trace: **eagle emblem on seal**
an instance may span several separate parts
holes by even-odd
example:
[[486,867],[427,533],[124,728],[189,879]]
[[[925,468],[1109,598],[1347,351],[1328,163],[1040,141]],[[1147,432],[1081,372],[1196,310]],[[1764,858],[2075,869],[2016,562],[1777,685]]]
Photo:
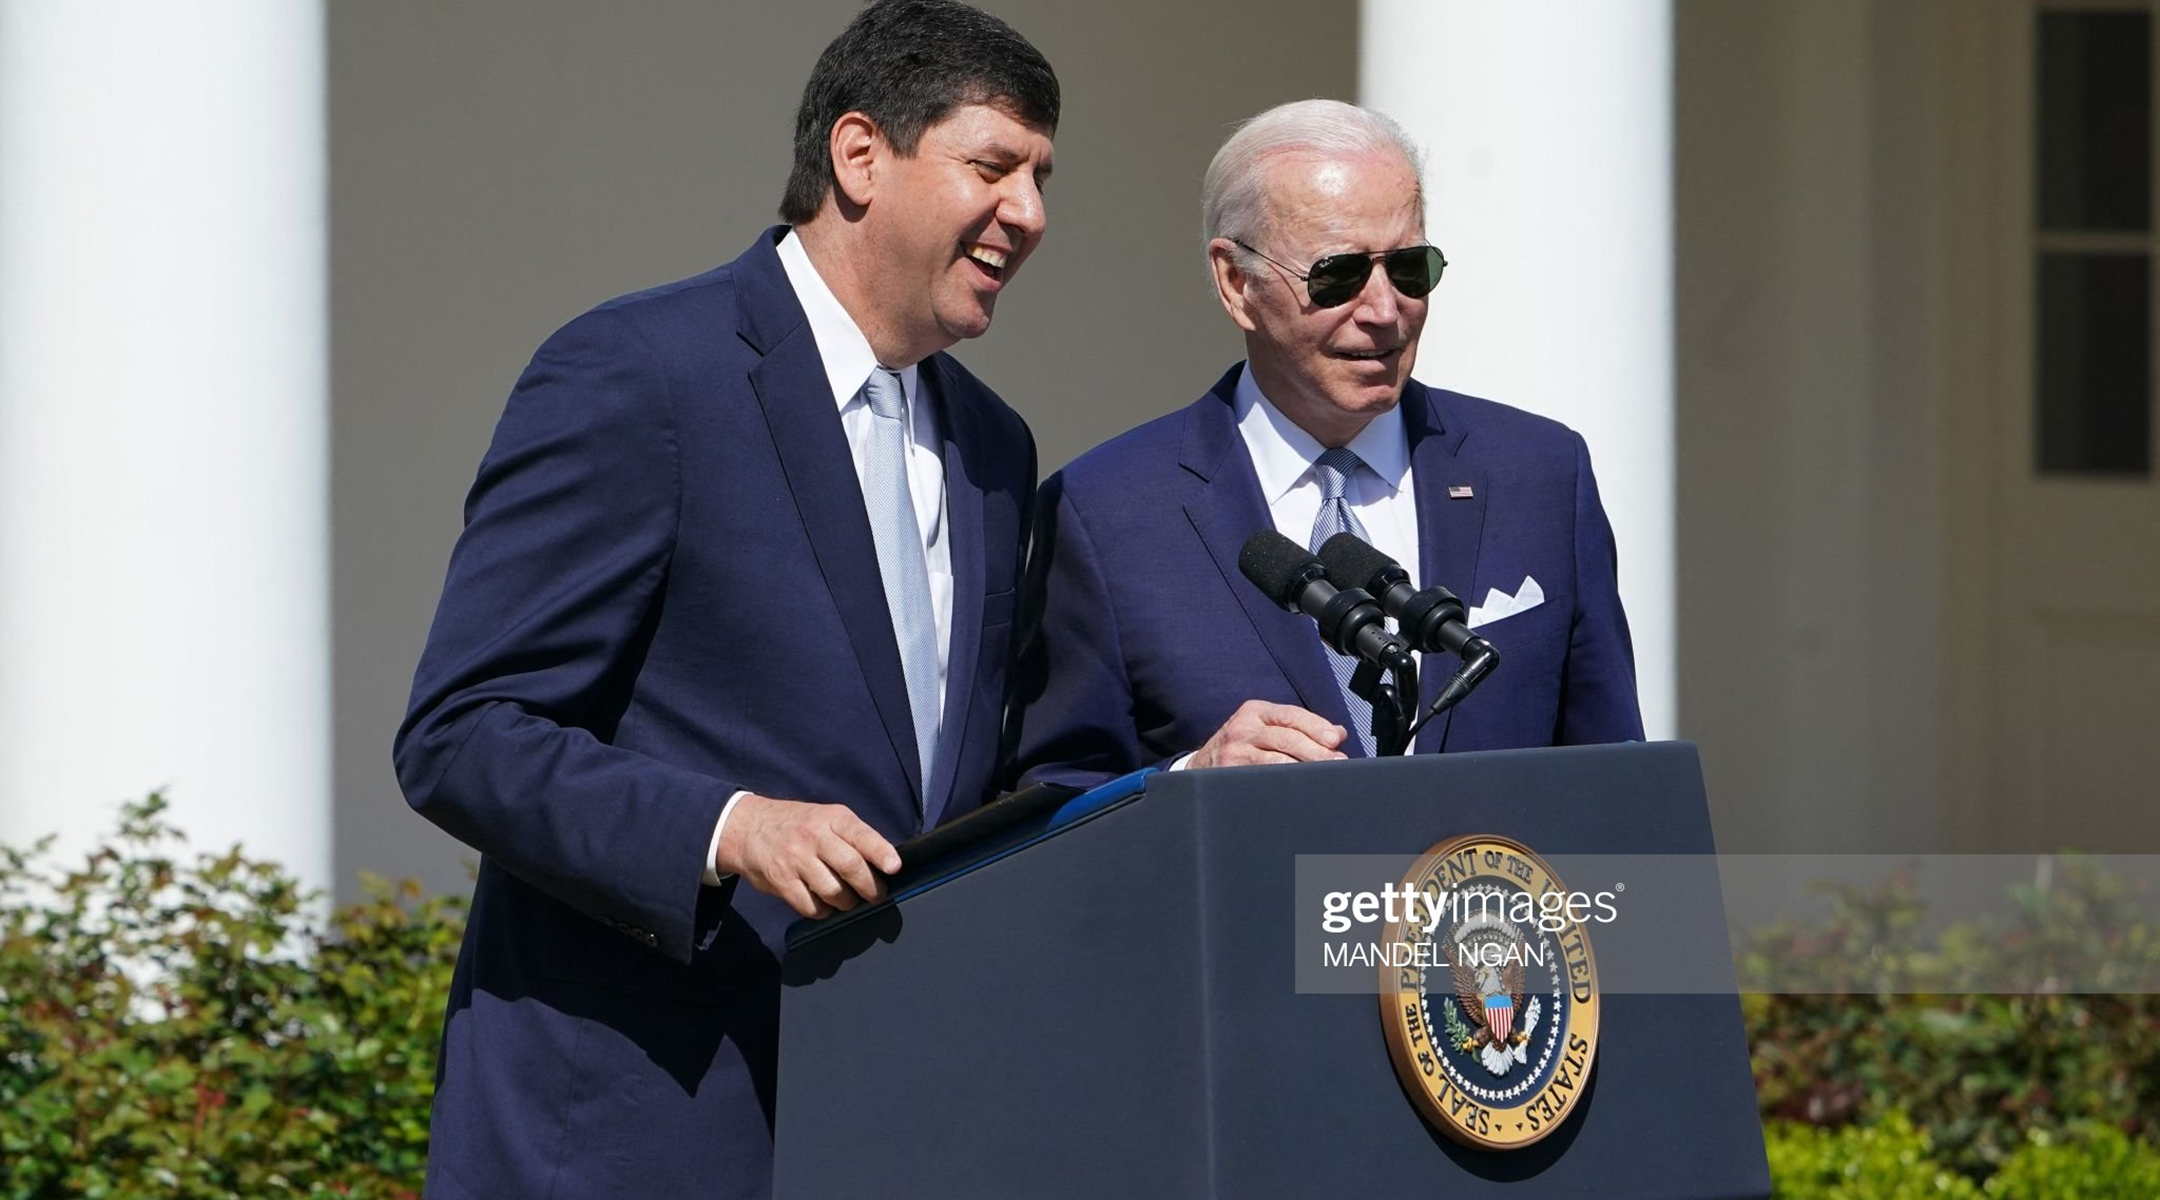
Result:
[[1448,1021],[1460,1050],[1477,1058],[1492,1076],[1505,1076],[1514,1066],[1528,1062],[1528,1046],[1542,1013],[1540,1000],[1526,997],[1524,959],[1525,940],[1505,919],[1481,913],[1467,921],[1457,933],[1451,965],[1455,995],[1467,1024]]

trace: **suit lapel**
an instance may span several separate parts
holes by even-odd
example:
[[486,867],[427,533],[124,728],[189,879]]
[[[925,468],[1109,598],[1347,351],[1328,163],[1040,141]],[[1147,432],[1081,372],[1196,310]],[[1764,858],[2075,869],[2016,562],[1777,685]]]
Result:
[[[1420,550],[1419,586],[1444,586],[1470,605],[1489,494],[1486,474],[1458,453],[1468,433],[1458,420],[1452,427],[1443,421],[1438,393],[1413,380],[1406,388],[1402,408],[1411,457]],[[1441,655],[1427,655],[1421,663],[1420,684],[1422,704],[1429,706],[1460,663]],[[1435,753],[1444,748],[1454,715],[1452,710],[1428,724],[1418,736],[1416,750]],[[1450,488],[1470,488],[1468,498],[1451,497]]]
[[735,264],[743,276],[743,338],[764,355],[749,376],[822,577],[832,597],[892,747],[913,795],[921,799],[922,782],[903,672],[862,493],[817,346],[772,247],[778,237],[769,235]]
[[[1244,577],[1237,563],[1245,541],[1255,532],[1275,528],[1253,468],[1235,425],[1233,395],[1241,368],[1233,368],[1208,395],[1188,409],[1180,463],[1204,483],[1183,507],[1230,590],[1304,707],[1349,729],[1350,717],[1346,703],[1325,658],[1325,652],[1311,620],[1276,606]],[[1346,749],[1354,755],[1363,754],[1355,738]]]
[[963,402],[935,356],[923,362],[919,382],[939,414],[945,482],[946,536],[953,582],[946,694],[936,767],[931,774],[935,792],[926,804],[927,824],[934,827],[952,802],[954,780],[969,721],[974,717],[972,701],[979,660],[985,577],[983,493],[972,467],[983,460],[982,432],[973,406]]

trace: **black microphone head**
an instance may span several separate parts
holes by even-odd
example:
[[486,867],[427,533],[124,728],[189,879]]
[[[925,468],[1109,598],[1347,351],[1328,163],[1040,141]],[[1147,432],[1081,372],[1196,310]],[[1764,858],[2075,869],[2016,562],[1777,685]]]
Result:
[[1279,606],[1295,611],[1298,595],[1310,582],[1325,575],[1325,568],[1302,546],[1276,531],[1265,530],[1254,534],[1243,544],[1239,558],[1239,567],[1244,576]]
[[1380,595],[1395,582],[1408,580],[1407,572],[1389,556],[1352,534],[1345,532],[1335,534],[1322,545],[1319,555],[1332,583],[1340,589],[1358,588]]

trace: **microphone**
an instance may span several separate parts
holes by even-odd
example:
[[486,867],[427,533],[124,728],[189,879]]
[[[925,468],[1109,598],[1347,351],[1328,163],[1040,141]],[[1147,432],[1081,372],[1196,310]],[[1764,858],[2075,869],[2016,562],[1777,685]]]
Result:
[[1357,588],[1340,588],[1330,581],[1328,568],[1303,547],[1278,532],[1267,530],[1253,534],[1244,544],[1239,557],[1240,570],[1260,591],[1287,611],[1304,613],[1317,623],[1322,640],[1337,651],[1385,667],[1408,664],[1409,644],[1386,628],[1383,611],[1368,592]]
[[1484,644],[1466,624],[1465,607],[1447,588],[1436,586],[1417,591],[1405,569],[1388,555],[1348,532],[1335,534],[1321,548],[1319,556],[1331,582],[1340,587],[1358,587],[1377,597],[1384,614],[1395,619],[1403,637],[1421,653],[1442,652],[1464,658],[1476,652],[1472,643]]
[[1430,718],[1460,702],[1499,664],[1499,653],[1465,624],[1465,610],[1459,599],[1442,586],[1416,590],[1405,570],[1388,555],[1349,533],[1338,533],[1321,546],[1320,559],[1333,584],[1358,586],[1380,597],[1378,603],[1387,616],[1393,617],[1410,644],[1423,652],[1444,652],[1461,657],[1463,665],[1440,691],[1428,712],[1411,730],[1411,736]]

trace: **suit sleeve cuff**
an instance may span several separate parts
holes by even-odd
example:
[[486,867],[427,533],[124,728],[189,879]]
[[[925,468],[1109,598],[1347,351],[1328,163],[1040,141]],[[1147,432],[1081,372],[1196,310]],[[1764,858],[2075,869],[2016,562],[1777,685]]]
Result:
[[722,831],[729,816],[738,802],[749,793],[745,790],[737,790],[729,798],[716,821],[706,855],[702,881],[704,887],[719,887],[727,880],[716,869],[716,862]]

